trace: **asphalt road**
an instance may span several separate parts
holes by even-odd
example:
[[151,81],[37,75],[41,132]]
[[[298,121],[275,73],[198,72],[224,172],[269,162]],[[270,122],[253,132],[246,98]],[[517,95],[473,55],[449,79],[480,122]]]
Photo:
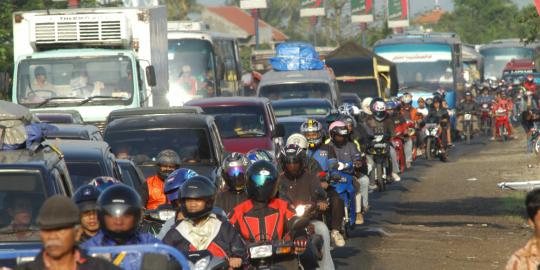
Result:
[[540,170],[534,155],[525,153],[524,133],[520,133],[520,139],[506,142],[488,142],[485,137],[475,138],[471,145],[458,144],[450,153],[448,162],[416,160],[412,169],[403,174],[401,182],[392,184],[386,192],[370,194],[371,209],[366,218],[366,224],[356,227],[354,234],[343,248],[336,248],[333,252],[337,269],[503,269],[512,252],[525,244],[531,233],[524,220],[523,193],[512,191],[502,191],[496,186],[497,182],[540,179]]

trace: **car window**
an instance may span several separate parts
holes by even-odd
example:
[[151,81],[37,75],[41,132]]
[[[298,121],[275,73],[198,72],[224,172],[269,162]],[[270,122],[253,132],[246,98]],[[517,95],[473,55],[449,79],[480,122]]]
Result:
[[258,137],[264,137],[267,133],[267,125],[265,115],[262,106],[220,106],[218,107],[208,107],[204,108],[204,113],[213,115],[222,138],[235,138]]
[[73,187],[76,191],[80,186],[87,184],[94,178],[100,176],[109,176],[105,169],[96,161],[79,161],[75,162],[71,161],[72,162],[67,162],[67,164],[71,179]]
[[35,222],[40,207],[43,203],[46,197],[46,192],[43,182],[43,178],[38,170],[0,170],[0,214],[0,242],[13,241],[35,241],[39,240],[38,229]]
[[263,86],[260,90],[260,96],[269,98],[271,100],[287,99],[300,98],[323,98],[327,99],[331,101],[333,100],[331,92],[330,87],[327,83],[315,82],[303,82],[301,83],[287,83]]

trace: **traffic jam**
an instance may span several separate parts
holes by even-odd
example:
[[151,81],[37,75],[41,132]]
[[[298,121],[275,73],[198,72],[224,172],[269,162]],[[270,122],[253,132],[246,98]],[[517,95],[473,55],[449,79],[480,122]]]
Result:
[[[204,21],[168,20],[168,7],[156,5],[115,7],[78,8],[15,11],[12,15],[13,61],[9,95],[0,104],[0,269],[209,269],[397,269],[355,256],[373,256],[368,251],[387,252],[393,245],[373,237],[404,237],[404,233],[385,233],[396,226],[387,210],[411,205],[412,187],[435,181],[427,176],[432,171],[446,178],[449,169],[467,162],[473,166],[452,171],[451,182],[475,171],[474,163],[492,154],[478,154],[487,149],[504,149],[534,160],[540,155],[540,114],[537,87],[540,77],[534,61],[540,45],[513,39],[495,40],[475,46],[464,42],[457,33],[413,30],[399,25],[368,48],[350,40],[332,48],[315,46],[313,41],[282,41],[265,50],[253,50],[249,56],[253,70],[243,70],[238,36],[210,28]],[[493,268],[449,265],[452,269],[538,269],[540,261],[539,248],[540,181],[516,177],[489,187],[518,198],[515,208],[524,213],[521,223],[536,231],[524,248],[504,251]],[[421,269],[446,268],[405,254],[400,267],[417,266]],[[470,185],[481,176],[466,179]],[[524,171],[538,167],[532,163]],[[475,203],[470,207],[486,207]]]

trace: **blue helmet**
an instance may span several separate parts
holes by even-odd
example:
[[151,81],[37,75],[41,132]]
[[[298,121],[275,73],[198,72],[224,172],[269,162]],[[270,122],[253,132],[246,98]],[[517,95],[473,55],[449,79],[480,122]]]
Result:
[[89,182],[89,185],[95,186],[100,192],[102,192],[107,188],[114,185],[119,184],[123,183],[122,182],[112,177],[108,176],[98,176],[100,177],[96,177]]
[[261,160],[265,160],[271,163],[275,163],[275,159],[273,155],[268,151],[263,149],[251,149],[246,155],[246,156],[250,163],[251,164],[255,163],[257,161]]
[[94,210],[98,210],[97,200],[101,192],[97,187],[93,185],[88,184],[82,186],[77,189],[72,198],[75,203],[78,207],[81,212],[89,211]]
[[398,103],[394,101],[390,101],[386,102],[386,109],[389,110],[396,110],[398,107]]
[[164,188],[164,192],[167,197],[168,201],[171,202],[179,199],[179,190],[185,181],[199,174],[191,169],[181,168],[172,172],[166,180]]

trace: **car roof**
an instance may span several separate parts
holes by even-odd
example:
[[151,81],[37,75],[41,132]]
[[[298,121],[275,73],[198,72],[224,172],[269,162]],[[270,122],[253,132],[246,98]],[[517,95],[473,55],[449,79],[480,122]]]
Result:
[[113,120],[126,117],[146,115],[162,115],[180,113],[204,113],[200,107],[190,106],[177,106],[175,107],[171,107],[163,108],[153,107],[131,108],[121,109],[112,111],[107,118],[107,122],[111,122],[111,118]]
[[34,151],[26,149],[16,150],[6,150],[0,151],[0,167],[6,167],[17,164],[38,164],[42,165],[51,166],[61,160],[62,156],[54,151],[51,147],[46,147],[39,151]]
[[49,140],[48,142],[53,145],[57,146],[66,157],[66,159],[73,160],[91,160],[100,159],[106,154],[110,152],[108,143],[101,141],[72,140],[67,140],[62,139],[58,140]]
[[45,136],[48,138],[56,137],[60,137],[78,139],[89,139],[92,133],[100,132],[98,128],[92,125],[70,124],[51,124],[54,126],[58,127],[59,130],[55,132],[50,132]]
[[263,97],[211,97],[213,98],[208,98],[194,99],[187,102],[186,104],[192,106],[197,106],[204,107],[224,105],[226,106],[229,105],[233,106],[234,105],[261,105],[267,103],[269,100]]
[[328,70],[324,69],[320,70],[313,70],[291,71],[269,71],[264,74],[261,79],[259,86],[259,89],[261,86],[270,85],[288,83],[311,82],[328,82],[333,81],[333,78]]
[[168,128],[172,129],[191,128],[196,128],[207,129],[209,125],[213,122],[213,117],[209,115],[197,114],[173,114],[169,115],[160,115],[138,116],[117,119],[108,124],[105,130],[105,134],[112,131],[119,132],[130,130],[140,130],[157,129]]
[[285,106],[293,106],[297,104],[300,105],[312,105],[325,104],[331,106],[332,106],[331,102],[327,99],[315,98],[305,98],[299,99],[301,98],[297,98],[293,99],[283,99],[270,101],[273,106],[275,105],[278,106],[282,105]]

